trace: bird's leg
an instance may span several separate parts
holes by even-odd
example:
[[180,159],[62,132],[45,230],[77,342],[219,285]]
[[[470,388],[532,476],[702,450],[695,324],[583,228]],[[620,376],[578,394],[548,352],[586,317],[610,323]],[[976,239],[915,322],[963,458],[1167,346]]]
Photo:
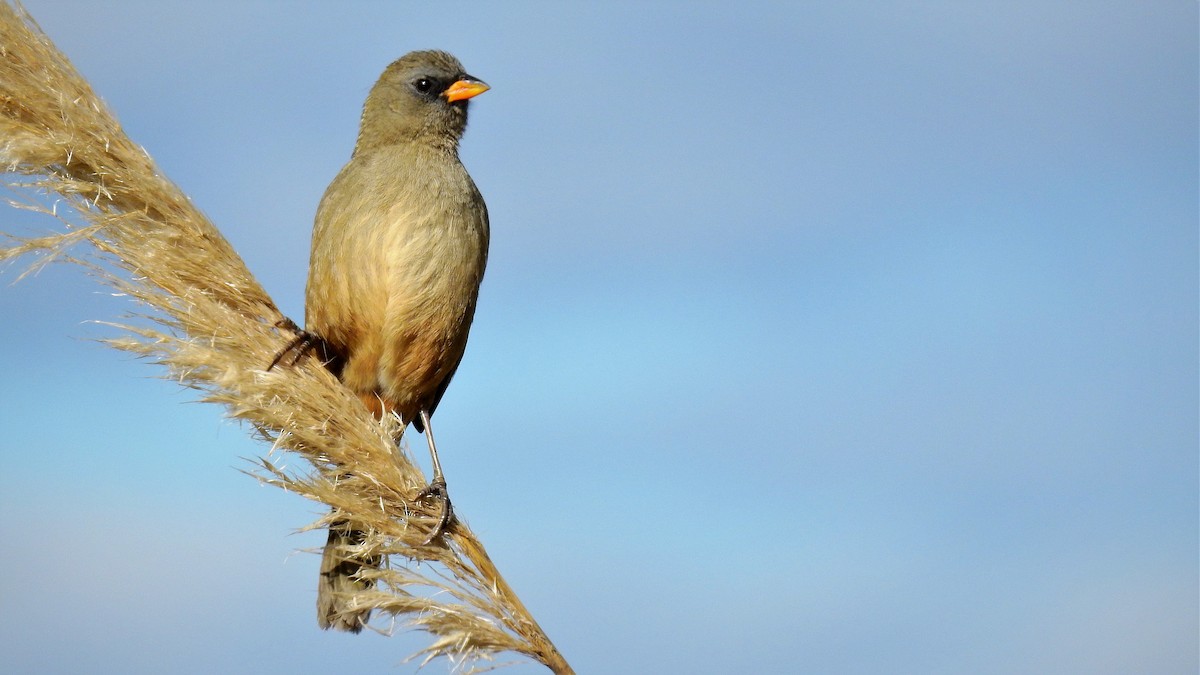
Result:
[[428,486],[417,495],[418,501],[431,496],[442,503],[442,514],[425,542],[426,546],[443,534],[450,525],[454,517],[445,479],[443,474],[434,439],[429,415],[427,411],[422,410],[419,414],[422,422],[432,461],[433,477]]

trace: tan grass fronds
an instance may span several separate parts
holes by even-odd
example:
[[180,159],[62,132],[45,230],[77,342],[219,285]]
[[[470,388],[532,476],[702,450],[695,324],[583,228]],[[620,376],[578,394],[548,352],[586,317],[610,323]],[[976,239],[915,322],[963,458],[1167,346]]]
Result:
[[[422,473],[393,440],[399,432],[397,420],[375,421],[362,404],[313,358],[302,359],[295,367],[265,368],[291,337],[277,308],[218,230],[125,134],[95,93],[22,8],[3,1],[0,5],[0,164],[6,171],[5,183],[24,208],[35,207],[58,217],[66,231],[35,239],[17,239],[0,253],[0,261],[31,253],[40,256],[35,265],[57,258],[89,266],[100,279],[135,300],[142,320],[108,343],[166,366],[174,380],[200,391],[203,401],[223,404],[231,417],[247,422],[273,448],[252,473],[262,481],[332,506],[335,512],[308,527],[344,518],[369,533],[360,550],[365,555],[385,555],[391,564],[375,572],[377,590],[356,594],[350,602],[394,617],[398,626],[429,631],[433,641],[415,656],[427,661],[442,657],[472,673],[490,668],[492,658],[506,651],[524,655],[562,674],[572,670],[495,568],[480,543],[465,525],[456,523],[443,540],[423,544],[437,516],[436,506],[412,501],[426,483]],[[268,459],[278,450],[302,469],[279,468],[288,461]]]

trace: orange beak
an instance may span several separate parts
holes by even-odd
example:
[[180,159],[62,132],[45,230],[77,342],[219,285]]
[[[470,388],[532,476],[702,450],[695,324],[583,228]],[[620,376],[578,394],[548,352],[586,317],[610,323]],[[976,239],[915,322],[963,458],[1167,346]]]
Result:
[[442,94],[451,102],[470,99],[490,89],[486,83],[468,77],[455,82]]

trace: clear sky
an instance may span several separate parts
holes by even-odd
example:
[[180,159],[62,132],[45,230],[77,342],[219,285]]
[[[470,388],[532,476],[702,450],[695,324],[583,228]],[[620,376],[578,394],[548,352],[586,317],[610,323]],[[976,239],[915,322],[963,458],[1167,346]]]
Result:
[[[414,48],[447,48],[494,88],[474,102],[462,153],[492,212],[493,249],[468,354],[438,413],[438,441],[457,509],[579,673],[1196,673],[1198,666],[1198,438],[1197,6],[1196,2],[476,3],[91,2],[27,0],[28,8],[164,169],[223,230],[286,313],[301,319],[311,221],[322,191],[350,154],[363,97],[387,62]],[[257,484],[236,470],[266,449],[153,367],[93,343],[128,306],[70,267],[56,266],[12,286],[17,266],[0,275],[0,346],[8,357],[0,386],[0,657],[9,673],[276,673],[391,672],[425,637],[323,634],[315,625],[315,582],[321,533],[292,533],[321,513],[317,505]],[[0,217],[7,229],[54,226],[9,210]]]

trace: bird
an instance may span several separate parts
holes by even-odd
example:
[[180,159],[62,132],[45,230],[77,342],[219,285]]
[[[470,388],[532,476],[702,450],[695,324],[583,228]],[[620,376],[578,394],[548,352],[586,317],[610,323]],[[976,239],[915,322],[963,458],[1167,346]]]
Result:
[[[323,194],[315,217],[305,298],[305,326],[272,366],[288,352],[318,347],[322,360],[377,418],[392,414],[425,435],[432,459],[432,480],[416,498],[440,501],[441,515],[426,543],[432,542],[451,525],[453,514],[430,421],[463,357],[486,265],[490,235],[488,213],[482,196],[458,156],[459,143],[466,127],[470,100],[491,88],[485,82],[466,73],[461,63],[447,52],[430,50],[410,52],[387,66],[365,99],[353,154]],[[359,574],[382,565],[380,557],[357,555],[351,550],[365,541],[366,534],[345,518],[331,522],[322,559],[317,602],[319,626],[358,633],[368,622],[371,610],[349,606],[350,595],[374,586]]]

